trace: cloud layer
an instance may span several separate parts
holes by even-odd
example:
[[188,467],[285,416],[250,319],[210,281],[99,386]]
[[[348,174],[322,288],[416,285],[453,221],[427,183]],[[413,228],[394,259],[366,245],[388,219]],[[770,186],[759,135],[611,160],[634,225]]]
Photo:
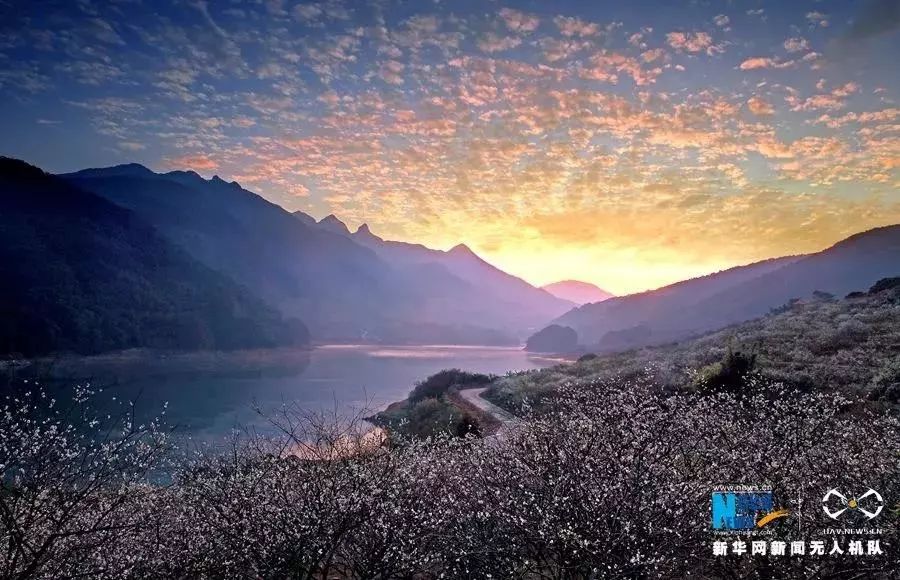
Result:
[[[600,6],[569,13],[506,2],[489,11],[481,3],[432,4],[268,1],[260,3],[85,2],[48,4],[10,20],[0,35],[0,86],[9,122],[28,119],[35,146],[51,168],[72,169],[73,158],[97,165],[137,160],[159,168],[187,168],[236,180],[288,208],[341,216],[355,226],[366,221],[378,235],[446,247],[465,241],[497,264],[536,283],[580,277],[621,294],[771,256],[818,250],[855,231],[900,220],[897,79],[881,70],[832,65],[824,55],[834,38],[876,37],[872,51],[897,46],[890,2],[874,2],[861,13],[828,13],[816,2],[723,10],[687,4],[676,15],[663,3],[643,17]],[[7,133],[1,142],[5,153],[29,157],[27,146]],[[874,27],[871,14],[888,15]]]

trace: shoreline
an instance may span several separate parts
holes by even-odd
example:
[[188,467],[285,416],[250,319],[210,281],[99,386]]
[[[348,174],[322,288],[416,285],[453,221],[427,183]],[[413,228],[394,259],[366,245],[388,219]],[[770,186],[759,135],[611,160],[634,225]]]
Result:
[[[83,354],[72,352],[62,352],[26,358],[0,357],[0,369],[18,366],[22,367],[34,364],[80,361],[95,362],[115,362],[153,360],[165,360],[242,359],[251,360],[262,354],[310,353],[316,351],[345,350],[407,349],[430,350],[469,350],[520,351],[524,350],[524,345],[515,346],[459,344],[392,344],[370,343],[316,343],[306,346],[285,346],[266,348],[227,350],[176,350],[145,348],[136,348],[88,354]],[[568,360],[557,355],[548,355],[533,353],[526,353],[529,357],[547,360]]]

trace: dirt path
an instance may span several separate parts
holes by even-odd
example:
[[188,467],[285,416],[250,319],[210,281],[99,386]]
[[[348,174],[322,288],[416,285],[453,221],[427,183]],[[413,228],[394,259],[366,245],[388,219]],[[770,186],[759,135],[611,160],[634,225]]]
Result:
[[491,435],[492,437],[503,438],[508,430],[518,423],[519,419],[510,413],[487,400],[481,397],[482,393],[488,389],[485,388],[459,390],[459,395],[466,401],[492,417],[498,421],[500,425],[496,432]]

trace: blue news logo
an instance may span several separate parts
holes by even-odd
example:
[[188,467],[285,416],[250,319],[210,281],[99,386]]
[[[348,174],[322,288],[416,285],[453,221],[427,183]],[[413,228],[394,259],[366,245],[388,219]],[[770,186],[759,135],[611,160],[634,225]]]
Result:
[[788,510],[773,510],[773,495],[771,490],[721,490],[712,492],[712,529],[717,530],[748,530],[762,527],[774,520],[788,515]]

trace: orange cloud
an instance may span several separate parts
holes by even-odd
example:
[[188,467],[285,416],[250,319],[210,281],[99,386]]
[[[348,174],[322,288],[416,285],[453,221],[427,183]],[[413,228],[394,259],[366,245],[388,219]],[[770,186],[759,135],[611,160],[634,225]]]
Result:
[[626,74],[631,77],[636,84],[641,86],[653,83],[662,72],[661,68],[644,69],[636,58],[626,56],[620,53],[601,52],[591,57],[589,61],[590,66],[583,67],[580,72],[580,76],[584,78],[605,81],[616,84],[620,74]]
[[795,61],[779,61],[775,59],[766,57],[753,57],[745,60],[738,66],[742,70],[750,70],[768,68],[780,69],[792,67],[796,64]]
[[[379,235],[446,248],[464,241],[501,266],[536,283],[581,276],[621,292],[639,290],[756,259],[822,247],[858,229],[900,220],[900,140],[894,87],[863,94],[861,85],[881,83],[859,71],[827,66],[810,44],[830,45],[823,29],[806,40],[798,35],[806,24],[802,14],[767,46],[756,44],[759,56],[723,53],[726,46],[747,46],[745,10],[726,17],[708,9],[697,30],[657,31],[637,23],[602,25],[575,14],[538,15],[511,8],[469,12],[440,3],[411,7],[399,22],[387,11],[364,24],[342,18],[350,9],[329,1],[285,11],[284,20],[267,27],[249,17],[238,37],[239,18],[222,18],[226,31],[240,40],[238,62],[208,54],[209,46],[192,44],[191,34],[145,33],[147,46],[184,46],[168,54],[162,70],[134,71],[133,79],[150,78],[145,98],[91,98],[71,105],[88,115],[97,132],[127,151],[140,143],[172,153],[167,166],[228,173],[277,203],[323,216],[334,212],[353,226],[367,221]],[[808,67],[818,73],[764,78],[772,70]],[[17,80],[0,73],[5,89]],[[658,82],[667,73],[681,84]],[[720,74],[729,68],[757,73]],[[758,25],[766,13],[751,9]]]
[[774,113],[774,109],[770,103],[759,97],[753,95],[747,102],[748,109],[755,115],[764,116],[771,115]]
[[498,13],[510,31],[519,32],[523,32],[527,33],[536,30],[540,23],[540,19],[537,16],[513,9],[504,7]]
[[692,53],[705,52],[710,55],[723,50],[720,46],[714,44],[711,36],[705,32],[671,32],[666,35],[667,43],[676,50]]
[[500,36],[491,32],[478,41],[478,47],[485,52],[491,53],[505,51],[516,47],[520,45],[522,41],[519,37],[511,36]]
[[174,158],[170,158],[166,160],[166,164],[169,168],[200,171],[211,171],[219,168],[219,163],[213,159],[206,155],[200,154],[193,154]]
[[598,24],[585,21],[578,18],[561,16],[557,16],[553,20],[562,35],[568,37],[578,36],[583,37],[596,35],[599,31],[599,26]]

